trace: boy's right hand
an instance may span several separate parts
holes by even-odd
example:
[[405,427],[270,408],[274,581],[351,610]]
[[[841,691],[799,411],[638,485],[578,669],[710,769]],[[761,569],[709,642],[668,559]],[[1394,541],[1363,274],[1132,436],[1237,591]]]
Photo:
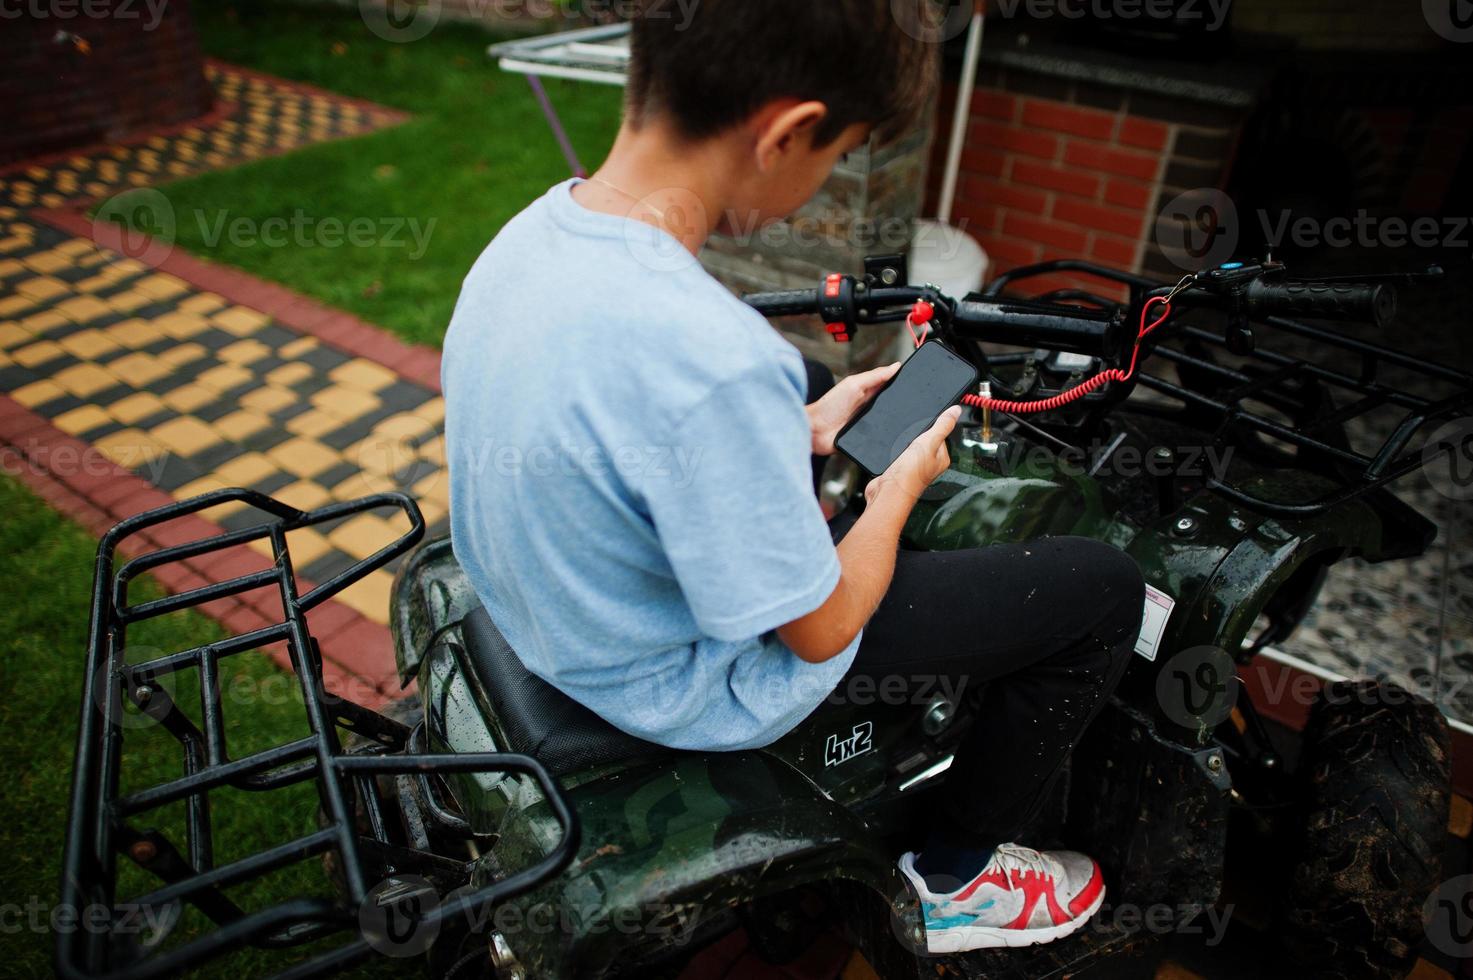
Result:
[[961,413],[961,406],[953,406],[939,416],[933,426],[916,438],[884,473],[870,481],[865,492],[866,502],[873,503],[880,494],[904,493],[909,507],[913,505],[933,481],[948,469],[950,461],[946,440],[954,428]]

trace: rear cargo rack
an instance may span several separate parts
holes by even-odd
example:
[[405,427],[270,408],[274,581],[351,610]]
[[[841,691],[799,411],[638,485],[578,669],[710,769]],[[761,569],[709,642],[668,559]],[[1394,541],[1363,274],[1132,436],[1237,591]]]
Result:
[[[562,830],[559,842],[535,865],[476,888],[463,888],[414,920],[428,930],[533,888],[565,869],[576,851],[579,827],[558,785],[534,758],[513,753],[431,754],[422,751],[423,739],[400,722],[325,690],[320,648],[308,628],[307,612],[413,547],[424,535],[425,523],[413,500],[401,493],[386,493],[304,512],[255,491],[230,488],[172,504],[123,521],[104,535],[97,551],[79,732],[63,861],[60,907],[106,913],[89,927],[59,934],[55,958],[59,976],[127,979],[172,976],[207,963],[224,968],[229,954],[247,947],[289,950],[315,943],[279,976],[316,977],[358,964],[377,948],[360,924],[365,901],[387,904],[374,883],[398,884],[402,878],[469,883],[474,861],[428,850],[423,832],[402,840],[378,777],[397,777],[401,790],[452,773],[516,773],[533,779]],[[305,708],[308,735],[233,759],[228,751],[220,667],[235,654],[284,641]],[[317,789],[319,830],[217,865],[210,795],[226,789],[265,794],[309,781]],[[279,622],[200,646],[128,664],[128,629],[153,618],[258,589],[275,589],[283,608]],[[409,532],[327,581],[300,592],[288,545],[288,533],[381,509],[396,509],[409,519]],[[149,570],[256,542],[270,542],[272,567],[155,600],[128,604],[128,583]],[[183,762],[180,776],[123,793],[121,773],[129,725],[124,696],[177,740]],[[261,524],[139,554],[115,570],[116,549],[128,538],[218,505],[241,502],[263,512]],[[302,896],[248,911],[226,893],[301,860],[330,860],[339,879],[335,898]],[[159,911],[171,931],[187,906],[200,913],[207,928],[176,943],[139,943],[133,923],[140,909]],[[183,847],[158,830],[134,825],[168,805],[183,805]],[[157,877],[158,885],[140,895],[118,896],[119,856]],[[162,688],[193,670],[198,673],[198,723]],[[466,826],[432,800],[422,815],[466,836]],[[360,735],[365,746],[346,750],[337,728]]]
[[[1233,356],[1240,364],[1221,363],[1217,355],[1230,350],[1223,334],[1190,324],[1172,328],[1161,341],[1147,344],[1152,357],[1171,363],[1189,383],[1178,383],[1151,371],[1148,359],[1133,381],[1174,403],[1178,412],[1217,445],[1237,430],[1292,447],[1315,458],[1315,472],[1339,484],[1339,488],[1310,500],[1274,500],[1218,478],[1208,479],[1206,488],[1270,517],[1304,517],[1320,514],[1418,470],[1441,454],[1466,453],[1473,423],[1459,445],[1412,444],[1417,435],[1473,411],[1473,375],[1325,328],[1277,316],[1252,320],[1254,327],[1264,327],[1252,352]],[[983,295],[994,298],[1010,287],[1025,286],[1029,279],[1057,272],[1082,273],[1127,287],[1135,309],[1147,294],[1171,285],[1079,260],[1060,260],[1013,269],[990,282]],[[1273,330],[1279,340],[1291,337],[1354,363],[1339,368],[1272,348]],[[1354,420],[1370,424],[1380,423],[1387,433],[1371,451],[1359,451],[1338,435]],[[1115,308],[1120,304],[1085,289],[1051,291],[1037,300]],[[1446,392],[1436,396],[1395,384],[1387,377],[1388,369],[1415,371],[1424,383],[1442,383]],[[1249,407],[1251,402],[1273,409],[1280,417]],[[1019,358],[1006,354],[992,362],[1003,365]],[[1398,413],[1394,419],[1373,417],[1377,412]]]

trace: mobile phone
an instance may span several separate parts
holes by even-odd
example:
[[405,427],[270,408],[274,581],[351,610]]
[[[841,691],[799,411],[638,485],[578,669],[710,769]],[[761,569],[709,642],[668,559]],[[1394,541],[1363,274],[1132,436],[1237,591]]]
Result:
[[922,345],[865,408],[861,409],[840,432],[836,439],[836,447],[873,477],[883,473],[921,433],[925,431],[976,382],[978,375],[975,366],[938,341],[932,340]]

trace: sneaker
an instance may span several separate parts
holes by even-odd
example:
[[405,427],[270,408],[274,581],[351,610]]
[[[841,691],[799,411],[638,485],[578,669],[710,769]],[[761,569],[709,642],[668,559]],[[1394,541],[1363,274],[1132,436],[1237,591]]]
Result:
[[940,894],[931,892],[914,866],[914,854],[906,853],[899,865],[922,899],[928,951],[932,953],[953,953],[986,948],[1019,947],[1051,942],[1077,931],[1100,908],[1104,897],[1102,874],[1096,862],[1084,855],[1068,851],[1041,852],[1012,843],[997,846],[990,861],[979,875],[953,893]]

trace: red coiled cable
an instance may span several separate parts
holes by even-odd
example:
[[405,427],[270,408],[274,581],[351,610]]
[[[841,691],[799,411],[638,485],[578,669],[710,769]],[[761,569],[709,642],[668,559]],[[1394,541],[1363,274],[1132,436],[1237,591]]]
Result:
[[[1135,339],[1129,368],[1125,371],[1115,368],[1108,369],[1051,398],[1024,402],[985,398],[971,394],[963,396],[962,402],[968,406],[1015,414],[1049,411],[1071,403],[1112,381],[1128,381],[1134,374],[1141,344],[1146,337],[1166,320],[1172,310],[1166,297],[1155,297],[1147,301],[1142,311],[1139,331]],[[924,325],[929,320],[933,312],[927,304],[918,304],[906,321],[919,347],[924,340],[924,334],[917,335],[915,329],[916,324]],[[1147,319],[1152,306],[1159,303],[1163,306],[1160,316],[1147,325]]]

